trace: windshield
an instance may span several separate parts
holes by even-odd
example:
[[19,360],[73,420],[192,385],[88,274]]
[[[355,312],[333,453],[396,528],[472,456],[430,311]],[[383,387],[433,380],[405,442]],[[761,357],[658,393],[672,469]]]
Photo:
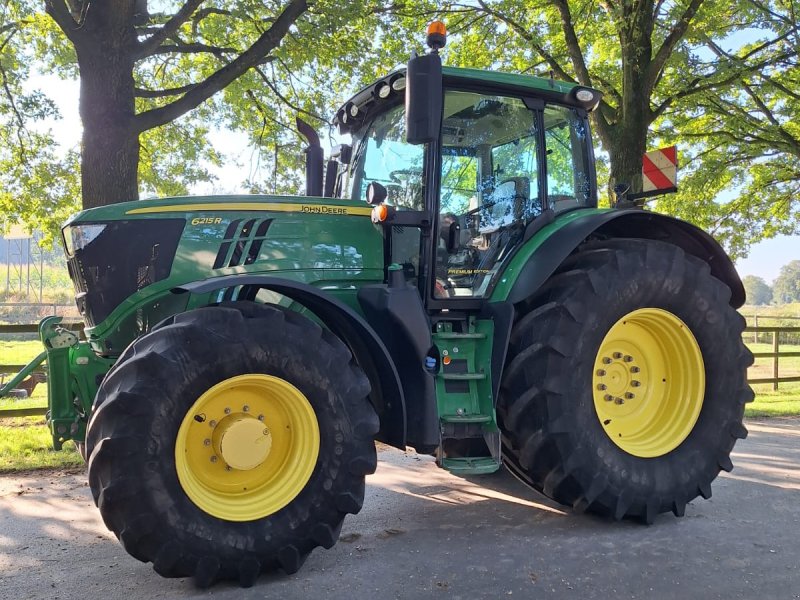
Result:
[[405,114],[403,105],[399,105],[379,115],[363,130],[363,135],[354,135],[355,154],[351,165],[349,197],[355,200],[364,200],[368,183],[375,182],[382,184],[387,190],[387,204],[412,210],[424,210],[423,172],[424,146],[407,144],[405,136]]

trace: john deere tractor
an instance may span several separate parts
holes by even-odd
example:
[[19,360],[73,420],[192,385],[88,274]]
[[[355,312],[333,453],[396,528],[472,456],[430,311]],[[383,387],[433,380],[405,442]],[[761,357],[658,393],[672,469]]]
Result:
[[339,131],[353,137],[324,159],[316,134],[306,125],[306,195],[167,198],[112,205],[84,211],[65,224],[63,239],[85,329],[86,342],[50,317],[39,326],[49,373],[49,424],[57,447],[72,439],[86,456],[91,490],[105,522],[131,555],[168,577],[193,576],[201,586],[229,578],[250,586],[264,570],[297,571],[314,547],[335,545],[345,515],[362,508],[366,476],[376,469],[375,441],[435,455],[439,466],[458,475],[480,475],[505,467],[528,486],[576,510],[651,523],[660,512],[680,514],[697,495],[708,498],[718,472],[732,469],[730,454],[736,440],[744,437],[743,408],[753,397],[745,379],[752,357],[741,342],[743,287],[729,258],[711,236],[685,222],[645,210],[630,198],[611,209],[599,209],[589,116],[601,99],[596,89],[530,76],[442,67],[438,50],[444,43],[444,32],[434,25],[427,38],[432,50],[353,95],[335,116]]

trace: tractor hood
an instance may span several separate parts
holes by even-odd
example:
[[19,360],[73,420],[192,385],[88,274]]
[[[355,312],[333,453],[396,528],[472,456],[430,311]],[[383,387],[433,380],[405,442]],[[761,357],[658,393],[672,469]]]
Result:
[[178,286],[212,277],[242,273],[266,273],[326,288],[346,287],[383,280],[383,233],[370,220],[371,207],[354,201],[326,198],[246,195],[242,196],[185,197],[155,199],[110,205],[87,210],[72,217],[62,230],[70,274],[75,287],[77,304],[89,328],[112,326],[123,317],[127,319],[154,297],[162,298],[165,292]]

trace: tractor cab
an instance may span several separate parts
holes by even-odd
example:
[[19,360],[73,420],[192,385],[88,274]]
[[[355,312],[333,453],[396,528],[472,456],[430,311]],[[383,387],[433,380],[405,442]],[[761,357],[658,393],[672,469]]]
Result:
[[342,106],[335,118],[341,132],[352,134],[352,151],[347,152],[348,161],[338,166],[336,184],[328,186],[333,194],[375,205],[373,220],[385,226],[387,264],[400,265],[407,281],[418,288],[428,309],[455,308],[476,309],[489,297],[507,261],[526,238],[560,212],[597,206],[597,191],[588,115],[601,99],[598,91],[548,79],[441,66],[435,46],[429,55],[412,57],[407,70],[396,71],[357,93]]

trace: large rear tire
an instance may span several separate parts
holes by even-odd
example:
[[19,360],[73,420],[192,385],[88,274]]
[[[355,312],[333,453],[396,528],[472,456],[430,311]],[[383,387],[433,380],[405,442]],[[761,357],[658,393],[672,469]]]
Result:
[[245,587],[253,584],[261,572],[279,567],[294,574],[315,546],[331,547],[336,543],[344,516],[361,510],[366,475],[375,471],[376,453],[373,438],[379,427],[378,418],[368,400],[369,383],[344,344],[330,332],[297,313],[251,303],[233,303],[226,306],[208,307],[176,315],[128,347],[100,387],[87,434],[90,488],[106,525],[115,533],[129,553],[167,577],[193,576],[200,587],[222,579],[236,579]]
[[730,289],[711,275],[708,265],[670,244],[644,240],[613,240],[590,243],[567,260],[535,296],[525,305],[513,330],[498,405],[505,463],[513,473],[534,488],[566,506],[616,518],[631,517],[651,523],[657,514],[668,511],[683,516],[686,504],[700,494],[707,499],[718,471],[732,469],[730,454],[736,440],[748,434],[742,422],[745,403],[754,398],[745,376],[753,357],[740,339],[745,320],[729,305]]

